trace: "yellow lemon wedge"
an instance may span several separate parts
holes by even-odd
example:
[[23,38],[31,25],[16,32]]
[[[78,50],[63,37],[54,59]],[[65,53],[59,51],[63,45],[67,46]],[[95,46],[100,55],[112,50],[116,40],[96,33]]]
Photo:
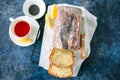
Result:
[[31,43],[33,41],[29,38],[22,38],[17,40],[20,42],[23,43]]
[[51,19],[55,19],[58,13],[58,7],[55,3],[52,7],[51,14],[50,18],[51,16]]
[[46,26],[49,28],[51,28],[51,22],[50,18],[48,14],[46,14],[45,17]]

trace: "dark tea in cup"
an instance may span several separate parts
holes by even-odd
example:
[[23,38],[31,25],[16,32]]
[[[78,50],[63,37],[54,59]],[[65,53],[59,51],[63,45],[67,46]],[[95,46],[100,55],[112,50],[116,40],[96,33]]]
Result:
[[15,34],[19,37],[23,37],[27,35],[30,31],[30,25],[25,21],[20,21],[18,22],[17,22],[14,28],[14,30]]

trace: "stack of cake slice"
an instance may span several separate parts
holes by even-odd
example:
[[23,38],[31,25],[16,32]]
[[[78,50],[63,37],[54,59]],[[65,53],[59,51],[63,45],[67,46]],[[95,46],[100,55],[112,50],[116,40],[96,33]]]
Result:
[[48,73],[54,76],[61,77],[59,78],[64,78],[72,76],[73,72],[72,67],[74,63],[74,56],[72,51],[63,49],[55,48],[54,47],[49,58],[51,62],[49,68]]

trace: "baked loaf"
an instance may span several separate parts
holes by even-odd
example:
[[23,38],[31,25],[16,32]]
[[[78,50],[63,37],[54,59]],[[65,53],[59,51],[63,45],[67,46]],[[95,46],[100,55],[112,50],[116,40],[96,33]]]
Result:
[[71,77],[73,73],[72,67],[74,63],[74,56],[72,51],[79,50],[80,50],[81,46],[80,47],[81,42],[80,44],[81,39],[80,34],[80,28],[82,25],[82,12],[79,8],[66,6],[60,6],[59,9],[57,16],[54,23],[54,34],[53,45],[53,49],[49,58],[51,62],[48,70],[48,73],[54,76],[56,76],[62,78]]
[[66,6],[61,6],[60,5],[58,14],[55,20],[54,27],[55,28],[54,33],[53,47],[62,48],[69,50],[79,50],[80,48],[80,28],[82,25],[82,11],[78,8]]
[[66,68],[62,67],[59,67],[53,64],[50,64],[49,68],[48,73],[54,76],[61,78],[66,78],[72,76],[73,72],[72,71],[72,67],[64,67]]
[[74,59],[73,52],[69,50],[61,49],[57,48],[53,48],[53,49],[49,58],[52,62],[54,64],[59,67],[68,67],[73,65],[74,61]]

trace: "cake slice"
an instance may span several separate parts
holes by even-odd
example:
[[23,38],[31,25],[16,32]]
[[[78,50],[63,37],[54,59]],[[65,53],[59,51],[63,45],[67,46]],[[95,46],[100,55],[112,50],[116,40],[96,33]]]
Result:
[[74,63],[74,56],[72,51],[58,48],[53,48],[53,49],[49,58],[52,62],[54,64],[59,67],[59,66],[62,67],[68,67],[73,65]]
[[73,73],[72,71],[72,67],[64,67],[66,68],[62,67],[59,67],[53,64],[50,64],[49,68],[48,73],[52,75],[60,78],[64,78],[71,77]]

